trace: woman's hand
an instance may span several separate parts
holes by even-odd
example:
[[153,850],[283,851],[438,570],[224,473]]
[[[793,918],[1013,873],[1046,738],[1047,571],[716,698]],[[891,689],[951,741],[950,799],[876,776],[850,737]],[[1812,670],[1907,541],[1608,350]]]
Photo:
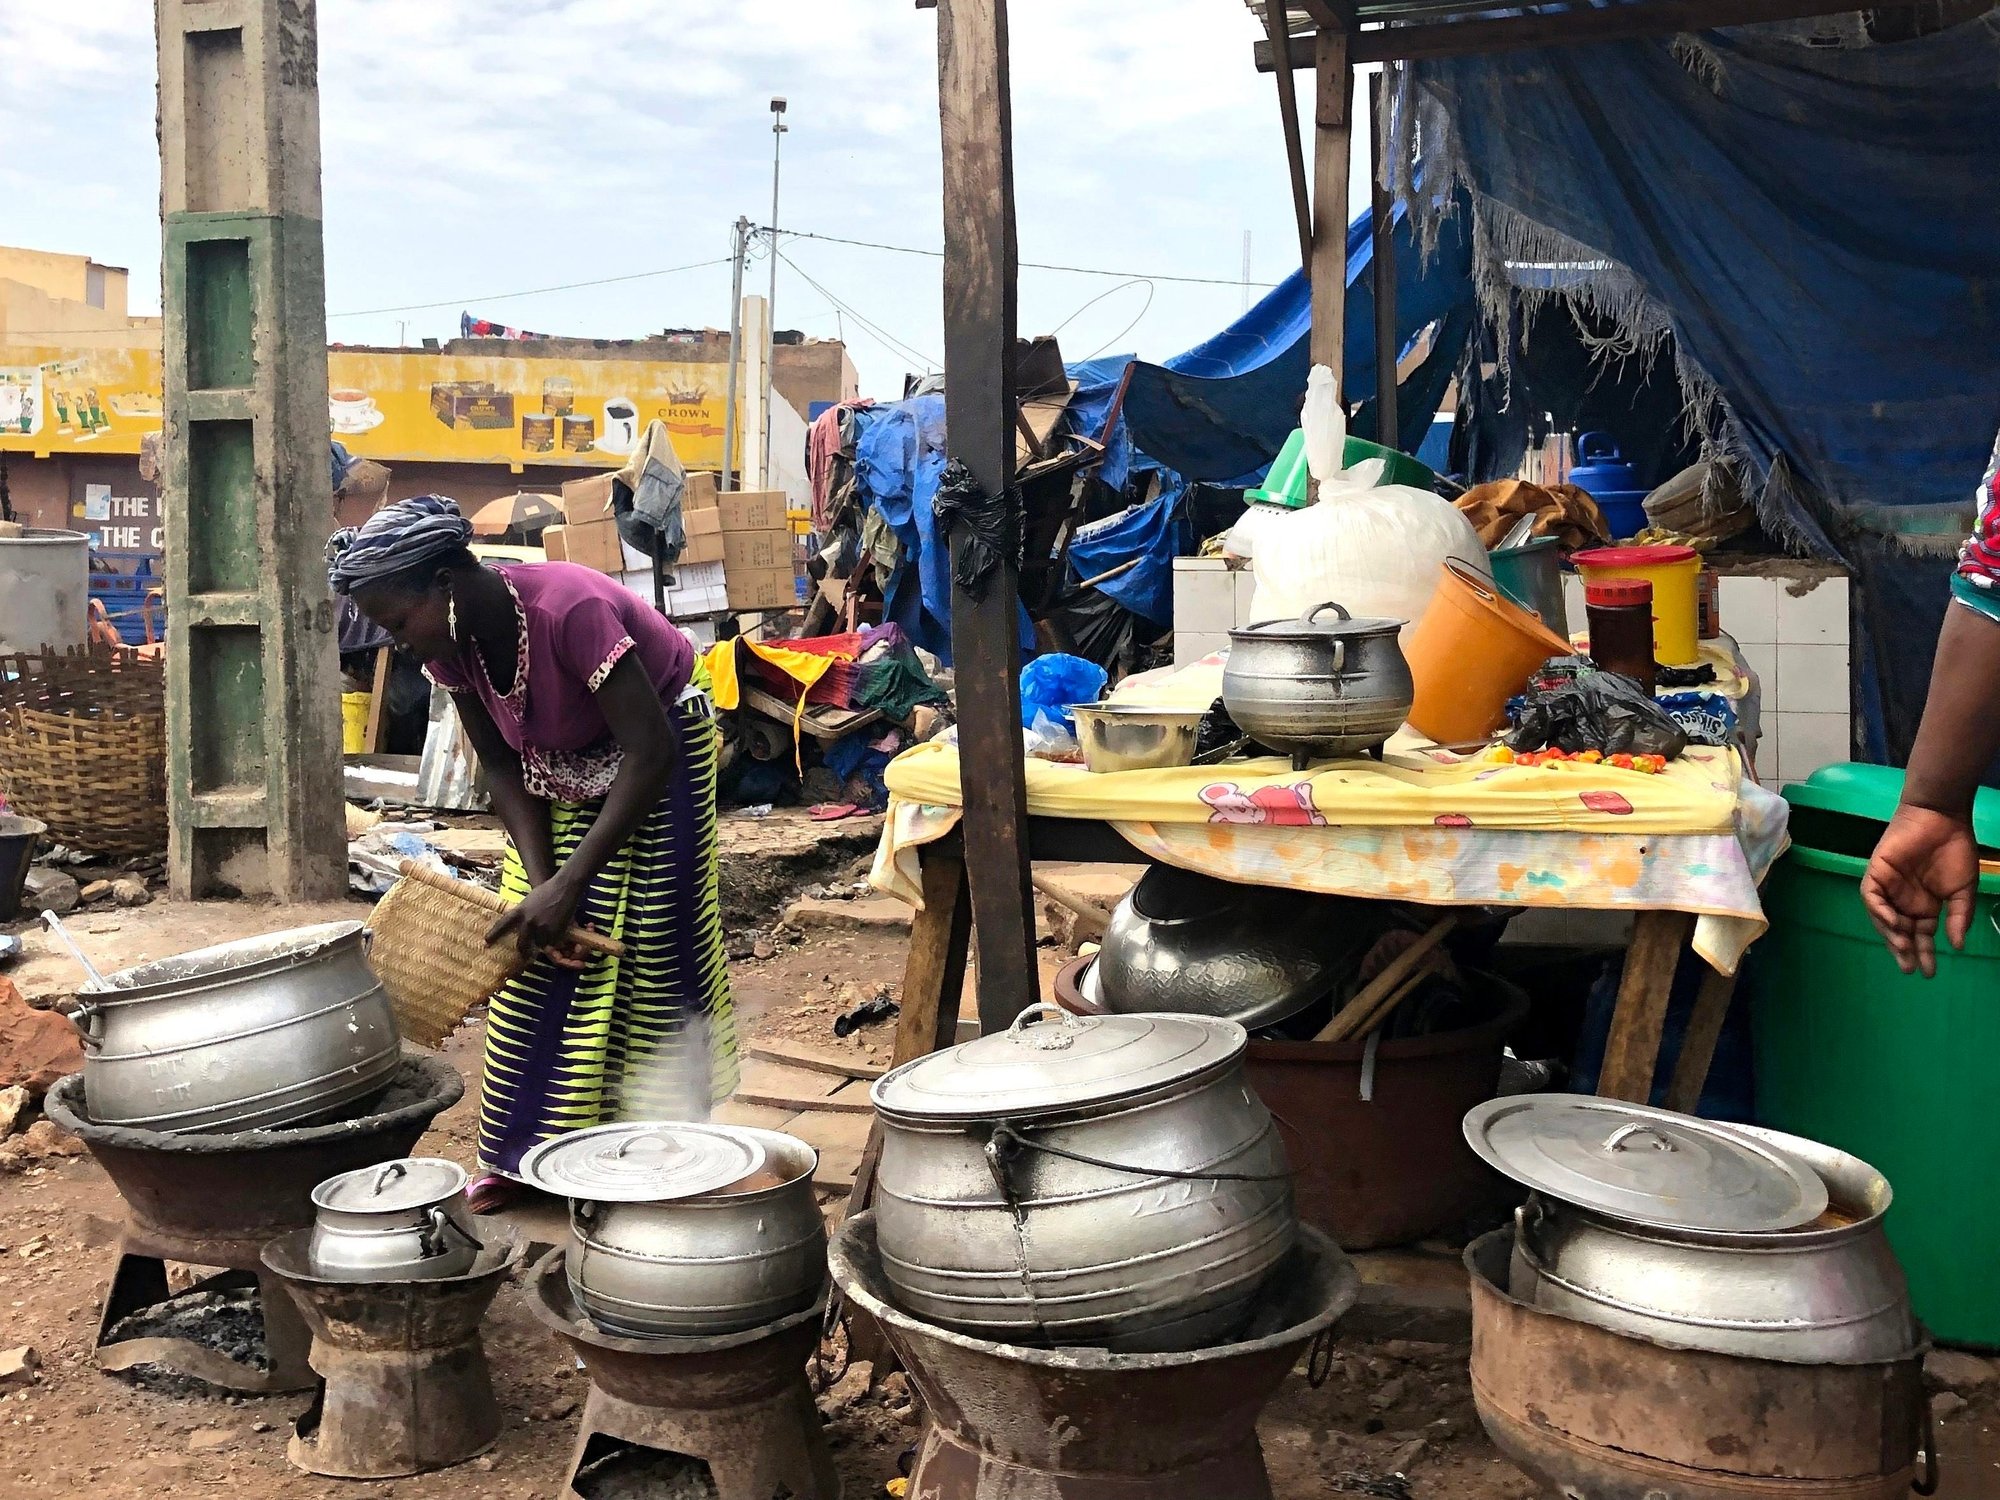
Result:
[[512,934],[524,956],[542,955],[562,967],[582,969],[588,956],[567,939],[583,887],[560,873],[534,887],[522,902],[497,918],[489,928],[485,938],[488,946]]
[[1941,909],[1945,914],[1945,933],[1953,948],[1962,948],[1971,923],[1979,872],[1979,852],[1970,822],[1927,808],[1906,804],[1901,806],[1877,843],[1860,887],[1865,905],[1902,971],[1932,977],[1936,969],[1935,939]]

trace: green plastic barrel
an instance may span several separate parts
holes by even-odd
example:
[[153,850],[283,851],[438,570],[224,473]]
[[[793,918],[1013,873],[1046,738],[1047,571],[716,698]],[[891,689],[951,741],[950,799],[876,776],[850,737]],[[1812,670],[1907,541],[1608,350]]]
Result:
[[[1884,1172],[1895,1193],[1886,1228],[1907,1275],[1916,1312],[1939,1341],[2000,1349],[2000,877],[1982,877],[1973,927],[1963,953],[1940,948],[1936,978],[1902,975],[1866,915],[1858,892],[1868,853],[1894,806],[1902,777],[1883,768],[1840,766],[1791,789],[1794,847],[1774,866],[1762,892],[1771,930],[1753,949],[1743,977],[1753,1008],[1759,1118],[1764,1124],[1848,1150]],[[1984,793],[1975,821],[1983,843],[2000,833],[2000,803]]]

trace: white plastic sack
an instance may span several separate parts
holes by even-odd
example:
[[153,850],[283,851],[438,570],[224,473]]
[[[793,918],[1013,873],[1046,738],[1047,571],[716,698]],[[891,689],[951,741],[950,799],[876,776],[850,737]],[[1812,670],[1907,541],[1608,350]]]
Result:
[[[1252,611],[1253,622],[1296,618],[1323,601],[1336,601],[1355,616],[1397,618],[1406,622],[1401,634],[1405,642],[1431,601],[1445,560],[1454,558],[1479,575],[1491,577],[1487,552],[1470,523],[1453,505],[1428,490],[1379,483],[1385,462],[1373,459],[1320,479],[1318,503],[1261,522],[1252,561],[1256,583]],[[1315,466],[1315,425],[1321,427],[1318,458],[1324,461],[1325,413],[1313,411],[1315,394],[1333,392],[1331,372],[1316,366],[1309,378],[1305,418],[1308,466]],[[1344,447],[1344,426],[1335,400],[1331,421]]]

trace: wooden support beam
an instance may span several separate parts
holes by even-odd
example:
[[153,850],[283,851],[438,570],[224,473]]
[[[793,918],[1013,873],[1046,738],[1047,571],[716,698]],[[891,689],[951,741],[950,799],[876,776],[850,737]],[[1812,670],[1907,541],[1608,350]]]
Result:
[[369,711],[365,728],[363,749],[367,754],[382,754],[388,719],[387,701],[394,656],[394,646],[385,646],[377,649],[373,673]]
[[[1017,252],[1013,192],[1006,0],[940,0],[938,26],[944,239],[943,288],[948,450],[987,494],[1001,496],[1010,508],[1008,535],[1019,538],[1022,517],[1013,487]],[[1027,808],[1019,711],[1018,556],[1004,555],[976,592],[953,580],[952,635],[958,691],[964,841],[974,911],[981,1027],[999,1031],[1038,997],[1034,910],[1025,832]],[[954,553],[965,539],[962,526],[951,537]]]
[[[1844,14],[1854,8],[1826,0],[1653,0],[1647,4],[1501,18],[1432,21],[1426,24],[1351,30],[1351,61],[1357,65],[1422,58],[1465,55],[1552,46],[1577,45]],[[1316,67],[1314,34],[1289,36],[1284,51],[1293,70]],[[1255,66],[1261,72],[1271,71],[1279,50],[1269,39],[1253,43]],[[1881,9],[1911,9],[1905,4]]]
[[1683,912],[1655,910],[1637,914],[1608,1036],[1597,1089],[1598,1096],[1640,1103],[1649,1101],[1660,1048],[1673,977],[1681,953],[1692,934],[1694,918]]
[[[1301,128],[1298,113],[1295,81],[1288,73],[1277,73],[1277,94],[1300,245],[1301,267],[1310,278],[1312,268],[1313,238],[1312,208],[1308,189]],[[1286,11],[1282,0],[1273,0],[1266,6],[1265,17],[1269,35],[1275,47],[1286,37]]]
[[1310,267],[1311,299],[1310,357],[1314,364],[1327,364],[1344,385],[1345,300],[1352,78],[1346,33],[1322,30],[1316,38],[1315,145]]
[[1736,976],[1712,970],[1704,975],[1685,1031],[1665,1102],[1666,1108],[1691,1115],[1696,1111],[1733,998]]
[[1399,449],[1397,368],[1399,352],[1396,267],[1392,217],[1392,196],[1384,181],[1383,141],[1384,77],[1379,71],[1369,78],[1369,117],[1371,177],[1371,246],[1376,392],[1376,441],[1389,449]]

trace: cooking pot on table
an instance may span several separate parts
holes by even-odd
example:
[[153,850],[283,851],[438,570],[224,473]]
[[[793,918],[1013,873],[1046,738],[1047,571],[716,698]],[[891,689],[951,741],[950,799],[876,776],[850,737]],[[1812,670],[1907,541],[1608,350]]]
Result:
[[312,1274],[324,1279],[375,1282],[450,1278],[469,1273],[482,1247],[465,1203],[466,1172],[456,1164],[440,1158],[408,1158],[337,1175],[320,1183],[311,1194],[316,1214],[307,1249]]
[[1263,1282],[1294,1247],[1298,1232],[1289,1171],[1277,1129],[1242,1077],[1246,1034],[1241,1025],[1208,1017],[1157,1015],[1069,1017],[1053,1005],[1026,1009],[1009,1029],[915,1060],[877,1079],[870,1092],[884,1131],[874,1202],[885,1274],[908,1312],[950,1328],[1011,1343],[1044,1346],[1099,1345],[1117,1352],[1170,1352],[1206,1347],[1236,1336]]
[[[1517,1215],[1511,1282],[1515,1297],[1547,1311],[1670,1346],[1801,1364],[1863,1364],[1904,1359],[1923,1344],[1899,1265],[1881,1227],[1892,1196],[1887,1179],[1863,1161],[1818,1143],[1754,1127],[1718,1124],[1633,1105],[1542,1096],[1542,1103],[1502,1099],[1476,1107],[1467,1117],[1467,1138],[1487,1161],[1537,1189]],[[1528,1148],[1540,1160],[1528,1161],[1519,1134],[1509,1143],[1507,1117],[1553,1104],[1572,1117]],[[1579,1118],[1581,1104],[1596,1118]]]
[[1379,752],[1382,744],[1405,722],[1415,694],[1411,674],[1397,637],[1404,620],[1353,618],[1341,605],[1322,602],[1295,621],[1264,622],[1229,632],[1231,645],[1222,680],[1222,700],[1231,719],[1255,741],[1292,756],[1294,769],[1303,770],[1310,760]]
[[329,1117],[384,1088],[401,1060],[398,1029],[390,1001],[365,960],[365,938],[360,922],[314,925],[210,947],[116,972],[103,989],[84,991],[68,1014],[84,1038],[86,1093],[94,1122],[163,1131],[216,1133],[307,1124]]
[[535,1148],[523,1162],[522,1175],[538,1187],[570,1198],[571,1241],[565,1257],[572,1298],[602,1331],[624,1337],[711,1338],[762,1327],[813,1306],[826,1281],[826,1231],[811,1184],[818,1156],[808,1144],[778,1132],[736,1127],[674,1123],[624,1123],[563,1135]]

